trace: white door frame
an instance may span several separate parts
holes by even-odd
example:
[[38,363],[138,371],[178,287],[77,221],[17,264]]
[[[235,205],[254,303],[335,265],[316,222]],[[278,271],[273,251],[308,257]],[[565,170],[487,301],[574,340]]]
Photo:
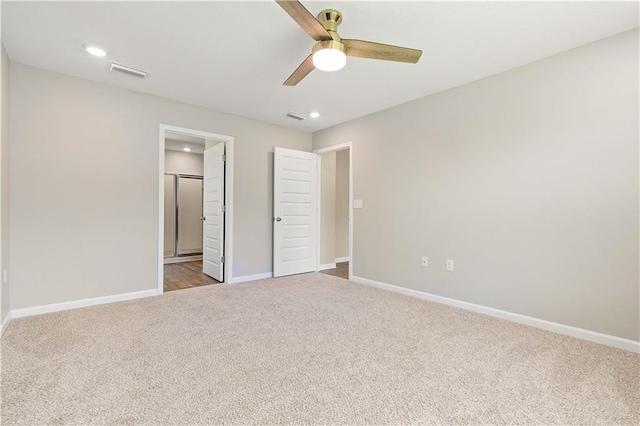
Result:
[[321,175],[321,170],[322,154],[345,150],[349,150],[349,271],[349,280],[353,275],[353,265],[354,261],[353,252],[353,158],[354,154],[353,149],[353,142],[348,142],[319,149],[312,151],[318,155],[318,160],[317,164],[318,172],[318,182],[317,195],[318,203],[317,208],[318,212],[317,231],[317,263],[316,272],[321,264],[321,222],[321,184],[322,180]]
[[232,283],[233,259],[233,199],[234,153],[234,138],[230,136],[217,134],[170,125],[160,124],[159,139],[159,201],[158,214],[159,218],[158,239],[158,294],[163,294],[164,274],[164,182],[165,160],[165,139],[167,131],[183,135],[218,141],[225,143],[226,158],[225,171],[225,196],[224,255],[225,259],[224,266],[224,283]]

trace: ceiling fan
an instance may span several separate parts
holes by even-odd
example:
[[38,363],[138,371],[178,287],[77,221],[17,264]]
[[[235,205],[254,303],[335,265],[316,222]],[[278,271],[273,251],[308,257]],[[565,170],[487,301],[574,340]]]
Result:
[[313,47],[311,53],[283,84],[287,86],[294,86],[316,68],[325,71],[336,71],[344,67],[347,56],[412,63],[417,63],[422,54],[421,50],[351,39],[342,39],[337,32],[337,28],[343,20],[340,12],[334,9],[327,9],[320,12],[317,20],[298,0],[275,0],[294,20],[299,26],[317,42]]

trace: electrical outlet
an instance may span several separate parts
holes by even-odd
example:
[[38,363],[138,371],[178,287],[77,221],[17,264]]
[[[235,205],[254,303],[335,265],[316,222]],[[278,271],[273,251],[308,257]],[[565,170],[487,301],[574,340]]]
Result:
[[453,272],[454,270],[454,260],[450,259],[446,259],[446,270],[449,271]]
[[424,256],[422,258],[422,267],[428,267],[428,257]]

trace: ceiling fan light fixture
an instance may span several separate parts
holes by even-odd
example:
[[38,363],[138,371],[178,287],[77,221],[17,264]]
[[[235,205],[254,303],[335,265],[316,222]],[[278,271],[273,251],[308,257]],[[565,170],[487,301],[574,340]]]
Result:
[[314,67],[320,70],[330,72],[342,69],[346,64],[346,55],[344,51],[344,45],[340,42],[333,40],[328,41],[322,41],[316,44],[313,49],[313,55],[312,59]]
[[322,11],[315,17],[297,0],[276,0],[277,4],[313,39],[318,41],[313,47],[312,51],[285,81],[283,86],[295,86],[311,72],[317,68],[324,71],[336,71],[344,67],[346,63],[346,56],[391,61],[410,63],[414,64],[418,62],[422,54],[421,50],[354,39],[342,39],[336,31],[343,18],[341,13],[334,9],[326,9]]
[[333,49],[329,48],[320,50],[313,55],[313,63],[316,68],[320,70],[330,72],[337,71],[343,68],[346,64],[346,56],[343,52]]

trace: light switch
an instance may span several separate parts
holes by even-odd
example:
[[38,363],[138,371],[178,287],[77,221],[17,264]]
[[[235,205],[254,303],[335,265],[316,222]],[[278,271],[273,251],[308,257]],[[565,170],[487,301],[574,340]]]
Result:
[[362,209],[363,207],[363,200],[359,199],[354,199],[353,201],[353,205],[354,209]]
[[450,259],[446,259],[446,270],[452,272],[454,271],[454,260]]

